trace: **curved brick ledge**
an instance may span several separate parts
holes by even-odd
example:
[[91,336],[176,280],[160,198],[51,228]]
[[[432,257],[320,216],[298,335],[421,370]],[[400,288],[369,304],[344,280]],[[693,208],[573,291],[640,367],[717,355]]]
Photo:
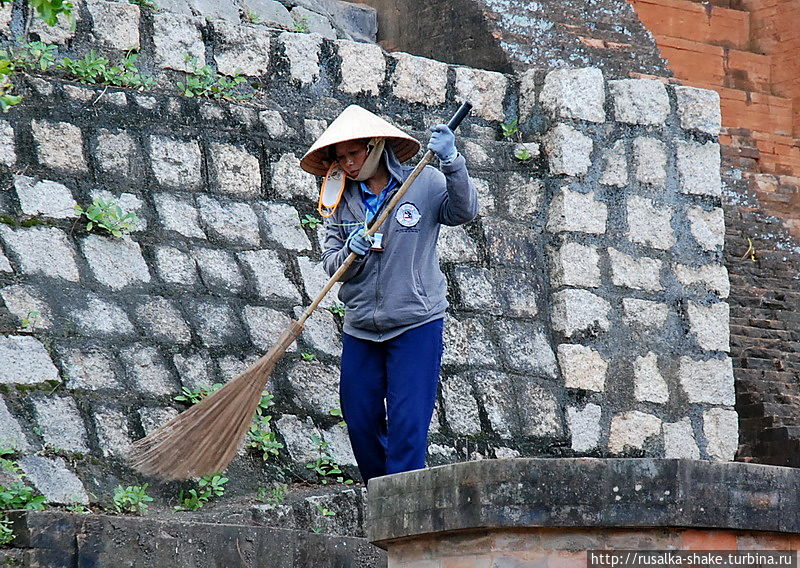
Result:
[[445,533],[458,530],[533,527],[677,527],[746,530],[800,533],[800,469],[731,462],[723,463],[697,460],[559,458],[537,459],[486,460],[455,464],[378,478],[370,482],[367,509],[368,539],[382,548],[394,540],[433,533]]

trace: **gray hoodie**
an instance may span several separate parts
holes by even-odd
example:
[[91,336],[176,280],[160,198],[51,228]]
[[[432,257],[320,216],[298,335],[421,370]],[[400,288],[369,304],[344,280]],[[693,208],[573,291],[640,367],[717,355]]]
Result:
[[[436,245],[441,224],[453,226],[469,222],[479,214],[477,192],[468,174],[463,156],[459,155],[451,164],[441,164],[441,171],[429,166],[422,171],[404,197],[379,230],[383,235],[383,252],[372,251],[356,260],[343,277],[339,298],[347,307],[344,320],[344,332],[359,338],[374,341],[386,341],[407,330],[442,317],[448,305],[446,298],[446,280],[440,269]],[[355,224],[364,222],[365,212],[358,182],[348,180],[341,203],[332,217],[327,220],[323,254],[324,268],[330,276],[339,268],[349,253],[345,240]],[[391,149],[384,150],[384,161],[391,174],[401,182],[409,176],[414,167],[401,166]]]

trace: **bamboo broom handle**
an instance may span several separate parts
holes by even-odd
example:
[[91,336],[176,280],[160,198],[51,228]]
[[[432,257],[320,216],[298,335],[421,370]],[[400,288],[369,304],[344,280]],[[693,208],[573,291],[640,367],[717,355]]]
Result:
[[[367,231],[368,236],[374,235],[386,220],[422,171],[433,159],[434,153],[429,149],[420,161],[378,217],[371,225]],[[357,257],[356,253],[351,252],[339,268],[331,277],[309,307],[305,310],[296,323],[302,326],[319,305],[328,293],[350,267]],[[447,126],[454,132],[472,108],[471,102],[464,102],[450,120]]]

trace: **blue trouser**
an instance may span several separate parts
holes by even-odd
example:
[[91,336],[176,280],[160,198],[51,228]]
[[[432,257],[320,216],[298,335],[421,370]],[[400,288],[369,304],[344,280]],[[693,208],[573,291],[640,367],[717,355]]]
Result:
[[425,464],[428,431],[436,398],[441,360],[443,319],[439,319],[409,330],[394,338],[383,342],[366,341],[344,333],[341,369],[340,391],[341,407],[358,467],[365,483],[373,477],[423,468]]

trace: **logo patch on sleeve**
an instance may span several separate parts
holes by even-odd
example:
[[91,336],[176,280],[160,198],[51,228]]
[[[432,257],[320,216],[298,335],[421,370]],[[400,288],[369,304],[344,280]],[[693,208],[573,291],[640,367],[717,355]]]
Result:
[[401,225],[408,228],[416,226],[421,218],[421,214],[417,207],[413,203],[405,202],[398,207],[395,216],[396,221]]

